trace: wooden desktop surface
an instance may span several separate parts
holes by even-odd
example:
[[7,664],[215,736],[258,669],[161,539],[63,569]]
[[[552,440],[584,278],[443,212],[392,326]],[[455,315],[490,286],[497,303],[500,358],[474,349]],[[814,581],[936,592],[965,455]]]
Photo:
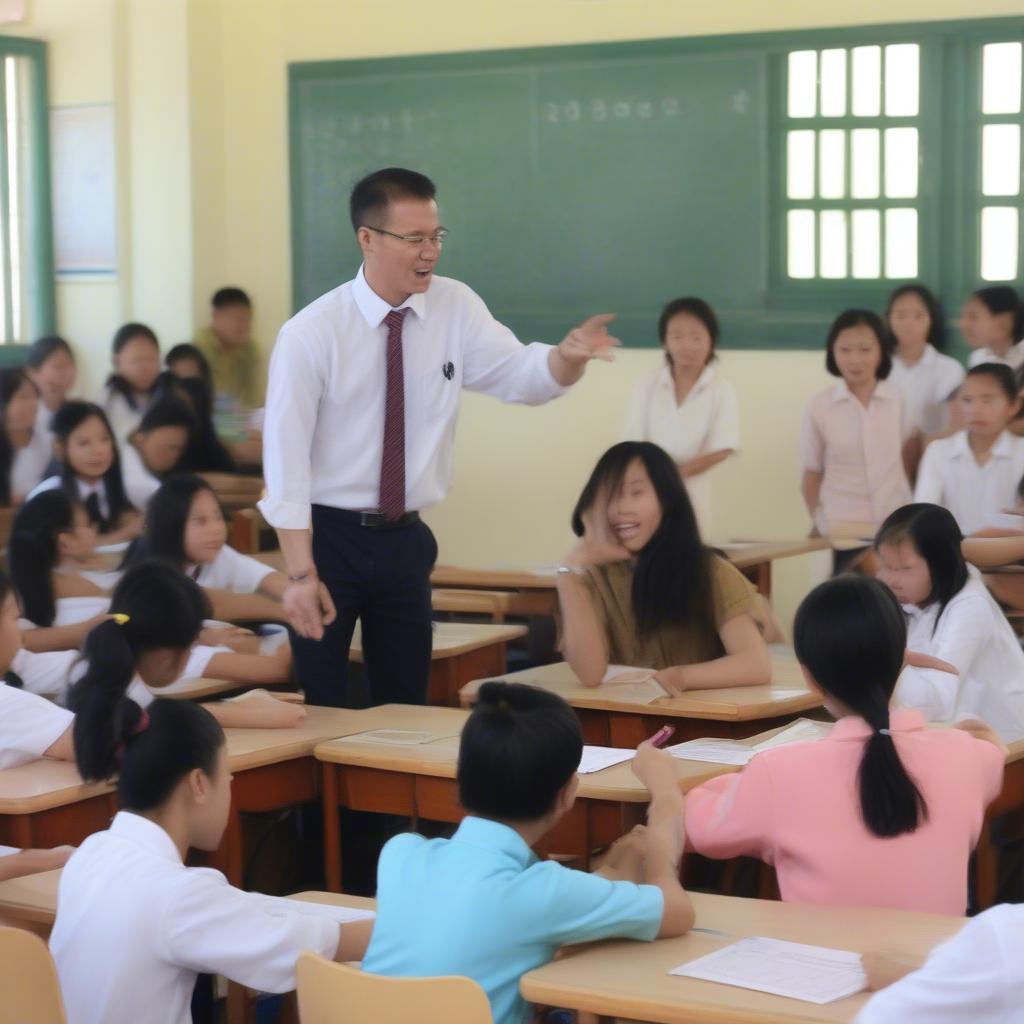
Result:
[[669,975],[669,970],[747,936],[761,936],[858,952],[884,950],[922,961],[935,946],[953,936],[965,923],[963,918],[914,912],[805,905],[693,893],[697,927],[724,932],[725,936],[696,931],[682,937],[650,943],[615,941],[579,947],[567,955],[524,976],[520,985],[524,997],[533,1002],[656,1024],[798,1024],[851,1022],[868,997],[866,992],[822,1006],[735,987]]

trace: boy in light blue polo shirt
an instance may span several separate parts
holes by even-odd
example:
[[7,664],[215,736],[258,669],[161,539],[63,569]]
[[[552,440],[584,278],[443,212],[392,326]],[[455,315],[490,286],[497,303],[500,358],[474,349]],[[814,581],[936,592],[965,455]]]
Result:
[[553,861],[539,861],[530,849],[572,808],[583,744],[579,720],[560,697],[525,685],[484,683],[461,735],[458,776],[461,803],[468,813],[451,840],[429,840],[414,834],[399,835],[386,844],[378,864],[377,921],[362,967],[368,972],[399,977],[462,975],[473,979],[487,992],[496,1024],[523,1024],[530,1009],[518,992],[521,975],[550,961],[561,945],[615,937],[645,940],[685,933],[693,924],[692,904],[677,880],[683,841],[682,801],[670,757],[643,744],[640,752],[652,798],[647,827],[639,834],[647,885],[625,880],[568,869]]

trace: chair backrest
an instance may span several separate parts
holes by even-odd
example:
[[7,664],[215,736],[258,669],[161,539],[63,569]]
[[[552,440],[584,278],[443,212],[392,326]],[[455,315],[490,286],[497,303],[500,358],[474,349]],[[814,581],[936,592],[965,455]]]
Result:
[[0,1024],[67,1024],[55,965],[45,943],[36,934],[16,928],[0,927]]
[[305,953],[300,956],[297,966],[297,992],[301,1024],[336,1024],[341,1019],[347,1024],[407,1024],[489,1024],[492,1020],[489,1002],[482,988],[468,977],[394,978],[368,974],[352,966],[331,962],[316,954]]

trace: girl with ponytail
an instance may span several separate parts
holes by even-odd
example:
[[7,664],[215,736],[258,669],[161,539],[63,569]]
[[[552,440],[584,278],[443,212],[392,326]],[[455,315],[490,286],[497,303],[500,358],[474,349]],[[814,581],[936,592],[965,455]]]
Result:
[[180,1024],[189,1020],[189,1005],[198,973],[218,974],[261,991],[282,992],[294,988],[295,960],[306,949],[343,961],[362,958],[373,922],[366,920],[343,925],[302,905],[233,888],[219,871],[184,866],[189,849],[217,850],[227,825],[231,799],[231,774],[222,727],[208,709],[189,702],[155,698],[139,688],[139,680],[157,688],[176,678],[204,617],[204,600],[195,583],[163,563],[148,562],[129,569],[113,594],[114,617],[95,628],[85,642],[89,668],[72,689],[76,762],[85,780],[105,780],[116,774],[120,808],[109,829],[90,836],[70,858],[60,881],[59,910],[50,941],[70,1021],[80,1024]]
[[890,711],[890,699],[905,662],[941,664],[906,652],[906,625],[901,609],[889,589],[874,579],[848,575],[834,578],[812,590],[799,607],[794,624],[794,647],[808,685],[822,696],[826,709],[838,719],[828,738],[779,747],[757,754],[739,774],[716,778],[690,792],[684,804],[688,837],[695,851],[712,857],[756,856],[775,866],[782,899],[795,902],[917,910],[962,915],[966,909],[968,861],[981,829],[985,808],[1001,790],[1005,749],[987,725],[974,719],[943,730],[929,729],[920,711]]

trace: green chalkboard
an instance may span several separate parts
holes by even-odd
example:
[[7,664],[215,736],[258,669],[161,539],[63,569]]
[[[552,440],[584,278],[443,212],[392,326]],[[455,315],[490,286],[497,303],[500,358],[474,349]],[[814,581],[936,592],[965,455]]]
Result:
[[767,57],[759,51],[680,53],[663,44],[627,44],[367,61],[298,64],[289,68],[294,308],[298,308],[353,275],[360,257],[347,216],[347,196],[354,181],[379,166],[400,165],[424,171],[438,184],[442,221],[451,231],[439,272],[466,281],[522,339],[556,340],[587,312],[617,311],[616,331],[628,345],[656,345],[656,316],[664,302],[681,294],[702,294],[725,315],[743,316],[762,306],[767,246]]

